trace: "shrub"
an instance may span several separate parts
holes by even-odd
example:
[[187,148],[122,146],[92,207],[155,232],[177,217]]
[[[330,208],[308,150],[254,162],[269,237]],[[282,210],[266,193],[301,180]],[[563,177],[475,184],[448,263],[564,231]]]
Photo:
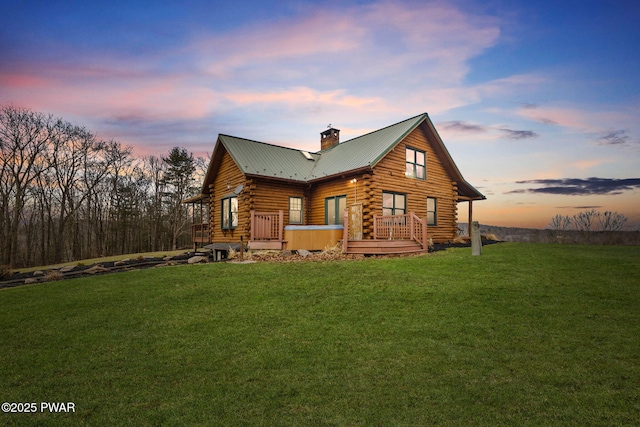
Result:
[[0,279],[4,279],[10,277],[12,273],[11,270],[8,265],[0,265]]
[[482,234],[481,236],[483,240],[494,241],[499,241],[499,238],[493,233]]
[[51,270],[44,276],[45,280],[49,281],[53,281],[60,280],[64,277],[63,273],[60,272],[56,270]]

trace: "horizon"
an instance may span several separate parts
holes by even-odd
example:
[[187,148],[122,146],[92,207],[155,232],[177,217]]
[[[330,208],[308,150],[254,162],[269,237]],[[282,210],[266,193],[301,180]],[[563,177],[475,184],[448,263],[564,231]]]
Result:
[[[0,40],[4,59],[0,64],[0,104],[51,114],[134,148],[134,155],[165,154],[176,145],[204,158],[212,152],[218,133],[314,152],[319,149],[319,133],[331,125],[339,130],[344,141],[427,112],[464,178],[488,198],[473,204],[473,217],[483,224],[544,229],[555,214],[571,216],[585,210],[614,211],[625,215],[631,224],[640,224],[640,122],[640,58],[638,52],[640,4],[630,1],[583,1],[578,9],[562,2],[547,2],[458,0],[452,1],[316,1],[223,3],[194,1],[187,5],[177,2],[46,3],[29,1],[0,5]],[[467,222],[467,204],[460,204],[458,222]]]

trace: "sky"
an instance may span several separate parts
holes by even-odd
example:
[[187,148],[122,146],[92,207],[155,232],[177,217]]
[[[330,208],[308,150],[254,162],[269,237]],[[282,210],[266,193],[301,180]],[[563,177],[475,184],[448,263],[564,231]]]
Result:
[[[341,142],[427,111],[464,178],[488,198],[473,205],[474,219],[489,225],[545,228],[555,214],[572,216],[587,209],[622,212],[634,226],[640,225],[640,24],[640,3],[635,0],[528,1],[516,0],[405,1],[401,0],[359,1],[147,1],[1,0],[0,5],[0,106],[11,105],[49,114],[88,128],[100,137],[132,146],[136,155],[166,155],[173,146],[184,147],[198,156],[208,156],[220,133],[311,151],[320,150],[319,133],[330,125],[341,130]],[[459,222],[467,221],[467,203],[459,204]]]

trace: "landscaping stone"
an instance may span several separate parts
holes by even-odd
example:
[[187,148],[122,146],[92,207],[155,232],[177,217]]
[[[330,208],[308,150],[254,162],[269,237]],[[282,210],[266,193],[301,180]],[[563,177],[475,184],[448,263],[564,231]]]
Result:
[[63,266],[65,267],[61,267],[58,271],[61,273],[67,273],[73,271],[75,268],[75,266]]
[[44,272],[40,270],[37,270],[33,272],[33,276],[44,276],[45,273]]
[[207,258],[203,256],[194,256],[188,259],[188,264],[192,264],[204,262],[207,262]]
[[96,265],[84,271],[84,273],[89,274],[94,274],[104,272],[106,272],[110,270],[100,265]]
[[307,250],[304,249],[300,249],[296,251],[299,253],[297,254],[305,258],[311,255],[311,252]]
[[34,278],[27,278],[26,280],[25,278],[24,284],[31,284],[38,283],[39,281],[38,279]]

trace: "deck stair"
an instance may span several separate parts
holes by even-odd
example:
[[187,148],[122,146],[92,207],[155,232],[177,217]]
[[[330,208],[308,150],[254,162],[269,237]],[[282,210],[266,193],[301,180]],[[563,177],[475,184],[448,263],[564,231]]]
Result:
[[394,254],[413,253],[426,252],[427,250],[423,249],[421,245],[414,240],[409,240],[368,239],[364,240],[353,240],[349,241],[346,253],[353,254],[365,254],[369,255],[378,254]]

